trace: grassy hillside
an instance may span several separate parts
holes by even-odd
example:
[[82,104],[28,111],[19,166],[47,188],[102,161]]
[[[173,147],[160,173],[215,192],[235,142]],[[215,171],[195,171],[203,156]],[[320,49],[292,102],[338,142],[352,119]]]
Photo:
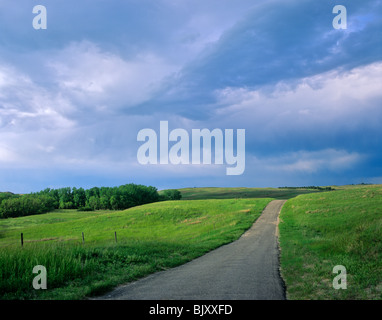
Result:
[[264,198],[285,199],[289,199],[301,194],[321,192],[320,190],[315,189],[295,188],[291,189],[273,188],[214,188],[187,188],[179,189],[182,195],[182,199],[187,200],[212,199],[244,198]]
[[[356,186],[335,186],[336,191],[324,192],[313,189],[237,188],[194,188],[180,189],[183,201],[169,201],[145,205],[122,211],[107,211],[79,212],[75,210],[57,210],[47,214],[0,220],[0,299],[80,299],[102,293],[119,284],[137,279],[148,274],[184,263],[221,245],[237,239],[257,218],[263,209],[272,199],[289,199],[283,207],[280,218],[281,272],[287,286],[287,299],[382,299],[382,186],[372,185]],[[31,269],[38,264],[46,266],[48,273],[48,290],[34,290],[31,285],[34,277]],[[335,275],[332,268],[337,265],[344,265],[347,271],[347,290],[334,290],[332,283]],[[24,248],[20,244],[20,232],[24,233]],[[82,231],[86,242],[82,243]],[[113,236],[117,231],[117,243]]]
[[[382,299],[382,186],[345,186],[334,192],[315,194],[302,195],[287,201],[282,210],[280,217],[280,225],[281,265],[282,275],[286,283],[288,299]],[[347,272],[347,289],[334,290],[332,281],[337,274],[332,272],[335,265],[343,265]]]
[[[145,205],[121,211],[78,212],[74,210],[60,210],[46,214],[9,219],[0,221],[0,264],[1,268],[0,291],[2,299],[79,299],[103,292],[118,284],[136,279],[153,272],[181,264],[205,253],[221,245],[235,240],[254,222],[271,199],[227,199],[221,200],[170,201]],[[33,290],[32,281],[35,276],[31,271],[36,264],[46,266],[48,277],[48,290]],[[20,244],[20,232],[24,234],[24,248]],[[117,232],[117,244],[114,238],[114,232]],[[82,244],[82,231],[86,242]]]

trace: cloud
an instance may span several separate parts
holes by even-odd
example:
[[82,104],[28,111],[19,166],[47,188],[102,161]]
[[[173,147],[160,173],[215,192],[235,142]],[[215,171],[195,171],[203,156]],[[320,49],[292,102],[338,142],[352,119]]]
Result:
[[[382,60],[382,53],[380,49],[379,33],[382,28],[381,21],[376,14],[381,11],[381,6],[376,5],[377,1],[359,2],[353,1],[347,4],[349,13],[348,19],[350,27],[345,33],[332,28],[332,5],[324,2],[300,1],[269,1],[253,7],[243,18],[228,30],[212,45],[193,61],[183,68],[179,75],[169,86],[157,103],[168,102],[179,106],[179,112],[197,118],[211,116],[205,106],[213,103],[212,92],[229,87],[255,90],[267,85],[274,85],[281,81],[291,82],[341,68],[346,71]],[[373,16],[368,12],[374,12]]]
[[[0,47],[0,156],[2,176],[11,185],[15,176],[22,187],[25,172],[32,168],[34,173],[27,175],[31,186],[38,179],[43,187],[53,178],[58,183],[77,181],[100,183],[131,179],[151,184],[230,185],[285,185],[287,180],[302,183],[323,183],[336,179],[351,180],[358,171],[366,176],[381,177],[380,157],[382,126],[381,92],[382,56],[380,41],[381,19],[381,1],[365,1],[347,0],[349,28],[345,31],[333,30],[332,1],[291,0],[253,1],[208,0],[182,1],[165,0],[151,1],[113,1],[93,0],[91,7],[85,2],[78,3],[74,11],[71,3],[61,0],[48,4],[48,30],[40,33],[32,28],[31,4],[25,0],[20,0],[16,4],[1,2],[0,28],[4,30]],[[136,135],[141,128],[158,129],[160,120],[168,120],[171,128],[246,129],[246,150],[248,162],[244,176],[226,177],[224,167],[198,167],[193,166],[137,167],[136,154],[138,146]]]
[[67,128],[73,126],[73,121],[67,118],[65,114],[74,108],[69,101],[62,97],[60,93],[49,91],[33,82],[29,76],[17,70],[16,68],[5,65],[0,65],[0,127],[2,131],[9,131],[20,132],[33,130]]
[[0,163],[9,163],[14,161],[17,160],[17,156],[16,155],[13,151],[8,148],[8,146],[1,146],[0,144]]
[[214,111],[217,118],[221,119],[222,125],[234,124],[247,128],[250,135],[248,140],[252,150],[262,144],[261,152],[274,146],[281,150],[296,148],[303,148],[318,149],[328,147],[356,148],[362,152],[375,144],[374,134],[382,131],[380,120],[382,116],[382,111],[379,103],[382,99],[382,93],[379,85],[382,81],[382,63],[378,62],[366,66],[355,68],[346,72],[339,70],[334,70],[292,82],[282,81],[273,86],[265,86],[253,91],[247,88],[233,88],[229,87],[215,91],[216,103]]
[[125,108],[135,106],[149,99],[155,91],[162,80],[176,71],[176,67],[152,53],[141,53],[133,57],[128,61],[113,53],[103,50],[93,43],[87,41],[77,43],[73,43],[61,50],[55,55],[49,59],[48,66],[53,70],[52,79],[58,86],[57,90],[71,99],[79,106],[84,106],[99,109]]
[[274,158],[264,160],[263,167],[269,170],[275,171],[298,172],[315,173],[322,170],[337,171],[344,171],[353,167],[358,164],[365,156],[362,155],[356,152],[349,152],[345,150],[325,149],[326,150],[310,151],[301,151],[290,153],[283,155],[283,154],[274,159]]
[[259,106],[264,110],[271,106],[279,106],[279,110],[289,110],[292,108],[299,112],[320,111],[326,113],[331,110],[342,113],[357,112],[361,109],[364,111],[369,111],[377,106],[372,102],[382,97],[379,84],[382,79],[382,62],[378,62],[352,69],[345,72],[340,69],[336,69],[309,77],[305,77],[295,81],[283,80],[271,86],[265,85],[255,90],[251,90],[245,87],[228,87],[215,91],[218,109],[215,111],[219,114],[231,113],[237,111],[248,111],[248,108]]

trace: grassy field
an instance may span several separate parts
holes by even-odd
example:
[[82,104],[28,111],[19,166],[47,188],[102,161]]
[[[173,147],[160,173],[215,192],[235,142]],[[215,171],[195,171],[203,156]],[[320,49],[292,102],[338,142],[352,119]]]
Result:
[[[133,208],[123,211],[110,211],[78,212],[74,210],[59,210],[46,214],[0,220],[0,264],[1,268],[0,289],[1,299],[81,299],[102,293],[119,284],[137,279],[151,273],[181,264],[224,244],[235,240],[254,222],[271,199],[223,199],[217,200],[170,201],[150,204]],[[46,266],[48,277],[48,290],[34,290],[31,283],[36,275],[31,271],[36,264]],[[24,233],[24,248],[20,244],[20,232]],[[82,243],[82,231],[85,236],[85,244]],[[115,242],[114,232],[117,232],[117,242]]]
[[[287,201],[282,210],[280,218],[281,273],[286,283],[288,299],[345,299],[349,300],[358,299],[382,299],[382,186],[351,186],[341,187],[338,191],[315,194],[301,195]],[[335,265],[343,265],[347,272],[347,289],[334,290],[333,285],[333,279],[338,274],[332,273]]]
[[289,199],[301,194],[315,193],[320,191],[316,189],[310,189],[298,188],[294,189],[264,188],[214,188],[184,188],[179,190],[182,194],[182,199],[187,200],[214,199],[244,198],[264,198],[285,199]]
[[[183,200],[155,203],[120,211],[79,212],[75,210],[58,210],[46,214],[0,220],[0,299],[82,299],[103,293],[116,285],[134,280],[154,272],[179,265],[197,257],[221,245],[237,239],[257,218],[265,206],[273,199],[289,199],[283,207],[280,218],[281,273],[287,286],[287,299],[382,299],[382,186],[374,185],[358,186],[335,186],[336,191],[323,192],[312,189],[236,188],[194,188],[180,189]],[[33,267],[38,264],[46,266],[48,273],[48,290],[32,290]],[[332,268],[337,265],[344,265],[347,271],[347,290],[335,290],[332,285],[335,275]],[[24,233],[24,248],[20,244],[20,232]],[[82,243],[82,231],[86,242]],[[117,243],[113,232],[117,232]]]

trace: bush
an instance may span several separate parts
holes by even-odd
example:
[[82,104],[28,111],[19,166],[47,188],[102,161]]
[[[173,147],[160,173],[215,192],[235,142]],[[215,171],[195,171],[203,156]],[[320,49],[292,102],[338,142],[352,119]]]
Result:
[[0,205],[0,217],[2,218],[17,217],[31,215],[40,214],[48,212],[55,208],[55,199],[49,196],[43,195],[39,196],[35,195],[26,195],[18,197],[14,197],[3,200]]
[[90,207],[81,207],[76,210],[78,211],[94,211],[94,209]]
[[162,199],[165,200],[180,200],[182,197],[181,192],[179,190],[173,189],[167,189],[169,190],[164,190],[162,195]]

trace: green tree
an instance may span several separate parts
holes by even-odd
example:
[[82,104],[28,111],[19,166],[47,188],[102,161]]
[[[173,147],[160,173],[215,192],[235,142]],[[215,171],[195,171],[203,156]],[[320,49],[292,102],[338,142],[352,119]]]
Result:
[[116,210],[118,210],[120,208],[119,197],[115,195],[112,195],[110,199],[110,203],[111,209]]
[[86,194],[84,189],[82,188],[78,188],[73,187],[72,194],[73,192],[73,197],[74,207],[77,208],[84,207],[86,204]]
[[91,196],[88,201],[88,207],[93,208],[91,209],[98,210],[100,207],[100,203],[99,198],[98,198],[95,196]]

